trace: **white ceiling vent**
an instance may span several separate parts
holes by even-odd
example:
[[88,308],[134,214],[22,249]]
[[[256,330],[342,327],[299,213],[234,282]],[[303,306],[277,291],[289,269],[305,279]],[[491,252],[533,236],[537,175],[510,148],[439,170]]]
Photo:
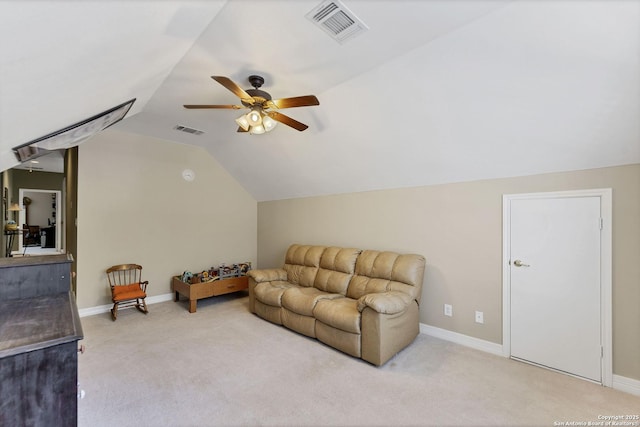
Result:
[[200,135],[204,133],[204,131],[199,130],[180,125],[177,125],[173,128],[176,130],[188,133],[195,135]]
[[368,30],[368,26],[358,18],[343,4],[337,0],[326,0],[304,16],[318,26],[341,44]]

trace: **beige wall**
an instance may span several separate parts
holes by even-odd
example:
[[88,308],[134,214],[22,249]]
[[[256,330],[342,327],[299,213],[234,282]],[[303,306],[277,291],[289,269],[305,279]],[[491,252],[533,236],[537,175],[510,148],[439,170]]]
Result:
[[[421,303],[421,322],[495,343],[502,343],[502,195],[507,194],[601,188],[613,188],[613,373],[640,380],[640,182],[640,164],[592,170],[473,182],[265,202],[258,203],[258,266],[262,268],[281,266],[286,248],[292,243],[336,245],[424,254],[428,262]],[[485,324],[481,325],[474,322],[474,310],[483,311]],[[454,317],[443,316],[444,303],[453,304]]]
[[[143,265],[143,278],[150,281],[148,293],[153,296],[169,293],[171,277],[185,270],[199,271],[222,262],[230,263],[247,261],[256,262],[257,219],[257,202],[203,148],[177,144],[116,130],[111,128],[79,146],[78,185],[78,212],[77,301],[80,309],[110,304],[110,297],[105,271],[109,266],[122,263],[137,263]],[[196,179],[192,182],[183,181],[181,174],[186,167],[196,172]]]
[[62,191],[63,187],[64,174],[60,173],[45,172],[35,171],[31,173],[29,171],[20,169],[13,169],[9,171],[12,177],[12,182],[15,202],[18,202],[20,188],[53,190],[58,190]]

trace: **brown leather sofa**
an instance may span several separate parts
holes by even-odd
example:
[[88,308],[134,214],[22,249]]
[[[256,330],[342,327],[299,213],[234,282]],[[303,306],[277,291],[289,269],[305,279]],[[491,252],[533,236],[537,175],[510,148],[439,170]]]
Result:
[[412,342],[419,332],[419,304],[425,267],[425,258],[420,255],[357,249],[293,244],[287,251],[283,268],[275,269],[252,270],[248,272],[249,280],[250,310],[264,319],[318,340],[341,351],[380,366]]

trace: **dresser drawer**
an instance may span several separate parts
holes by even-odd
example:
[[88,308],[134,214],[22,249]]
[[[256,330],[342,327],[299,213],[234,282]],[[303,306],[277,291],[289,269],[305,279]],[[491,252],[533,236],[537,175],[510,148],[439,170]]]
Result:
[[212,285],[213,287],[213,296],[221,295],[242,290],[248,289],[248,276],[243,276],[241,277],[237,277],[214,281]]

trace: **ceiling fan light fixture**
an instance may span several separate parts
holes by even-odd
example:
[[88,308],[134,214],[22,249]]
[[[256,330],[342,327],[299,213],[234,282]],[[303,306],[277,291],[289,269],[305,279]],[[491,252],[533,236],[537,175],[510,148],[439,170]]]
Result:
[[262,113],[261,109],[257,108],[253,108],[246,116],[248,123],[252,126],[257,126],[261,124],[262,122]]
[[242,115],[235,120],[238,125],[245,131],[248,131],[250,127],[250,125],[246,115]]
[[270,117],[266,115],[262,118],[262,124],[264,127],[266,132],[269,132],[275,128],[278,122]]
[[252,134],[262,134],[266,132],[265,127],[261,124],[259,125],[253,126],[249,129],[249,133]]

